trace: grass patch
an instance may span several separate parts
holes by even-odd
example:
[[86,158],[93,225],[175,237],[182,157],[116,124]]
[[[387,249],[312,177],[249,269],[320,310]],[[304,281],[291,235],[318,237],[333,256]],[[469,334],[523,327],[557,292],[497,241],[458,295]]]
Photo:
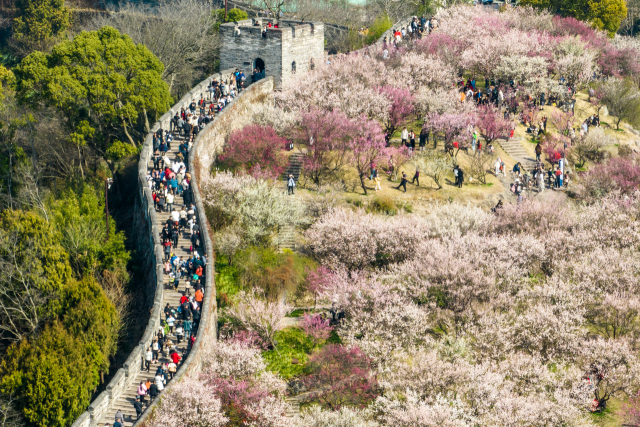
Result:
[[486,188],[493,186],[494,184],[495,183],[489,182],[485,184],[481,184],[482,187],[488,187]]
[[378,213],[385,214],[391,216],[396,215],[398,209],[396,205],[392,199],[388,197],[377,197],[370,203],[368,211],[374,213]]
[[359,208],[363,208],[363,204],[362,200],[355,198],[347,197],[346,200],[347,203]]
[[216,257],[215,269],[216,275],[215,281],[216,289],[216,298],[219,308],[223,308],[231,303],[230,298],[231,297],[240,291],[239,278],[239,271],[235,265],[229,265],[225,257]]
[[[307,372],[306,366],[310,355],[314,347],[312,342],[306,334],[299,328],[286,328],[277,332],[275,336],[275,341],[277,342],[276,349],[263,352],[262,354],[267,364],[267,369],[272,372],[277,373],[284,379],[289,379],[295,376],[301,375]],[[294,357],[299,362],[296,364],[292,364]]]
[[618,399],[613,398],[608,401],[607,405],[607,409],[599,413],[591,413],[591,418],[594,423],[599,426],[604,427],[622,427],[622,420],[617,413],[621,407],[622,401]]

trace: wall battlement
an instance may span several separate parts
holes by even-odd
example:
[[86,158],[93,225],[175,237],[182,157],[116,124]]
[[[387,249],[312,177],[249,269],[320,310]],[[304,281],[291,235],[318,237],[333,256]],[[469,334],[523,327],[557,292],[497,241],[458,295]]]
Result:
[[[220,25],[220,32],[222,43],[220,58],[220,69],[238,69],[243,71],[249,81],[254,69],[264,70],[264,76],[274,76],[277,87],[281,87],[282,83],[296,73],[305,73],[312,67],[312,63],[317,64],[324,60],[324,22],[309,22],[290,20],[277,20],[266,18],[256,18]],[[272,28],[267,28],[264,36],[262,29],[271,22]],[[279,29],[274,27],[277,21]]]

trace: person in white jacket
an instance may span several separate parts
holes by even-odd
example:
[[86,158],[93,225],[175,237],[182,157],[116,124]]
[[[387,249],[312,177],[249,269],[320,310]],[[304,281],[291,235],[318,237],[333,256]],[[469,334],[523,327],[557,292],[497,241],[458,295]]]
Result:
[[495,164],[494,162],[495,172],[495,176],[497,177],[500,171],[501,160],[499,157],[496,160]]
[[409,133],[405,127],[402,132],[401,135],[402,142],[402,146],[406,146],[407,145],[407,141],[409,137]]

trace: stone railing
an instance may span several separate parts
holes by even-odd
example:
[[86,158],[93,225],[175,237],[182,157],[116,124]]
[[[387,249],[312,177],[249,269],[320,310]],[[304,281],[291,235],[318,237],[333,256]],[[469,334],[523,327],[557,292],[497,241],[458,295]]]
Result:
[[[160,129],[169,129],[172,116],[182,108],[187,109],[193,99],[199,100],[206,97],[209,84],[215,77],[218,81],[229,80],[235,70],[226,70],[211,76],[196,86],[156,122],[145,139],[140,156],[138,167],[138,192],[134,209],[135,234],[134,238],[137,250],[143,260],[145,274],[143,275],[144,301],[140,302],[143,307],[151,307],[149,321],[139,344],[112,378],[104,391],[93,400],[86,411],[73,423],[71,427],[94,427],[118,399],[136,380],[136,375],[142,370],[144,350],[151,345],[154,334],[161,325],[162,306],[164,293],[163,274],[163,254],[157,217],[151,193],[146,180],[149,162],[153,153],[152,133]],[[205,292],[200,323],[196,337],[196,342],[174,378],[182,376],[185,371],[190,370],[197,357],[198,350],[203,340],[216,339],[217,318],[212,254],[213,250],[201,201],[196,187],[194,192],[197,210],[197,218],[203,234],[205,251],[209,258],[206,268]],[[189,155],[189,169],[192,170],[193,155]],[[197,141],[204,132],[200,132]]]

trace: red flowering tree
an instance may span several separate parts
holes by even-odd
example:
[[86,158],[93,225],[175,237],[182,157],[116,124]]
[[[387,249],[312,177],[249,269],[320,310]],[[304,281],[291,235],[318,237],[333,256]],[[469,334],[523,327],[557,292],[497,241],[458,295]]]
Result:
[[321,351],[313,355],[308,362],[308,367],[312,373],[304,381],[309,388],[316,391],[309,396],[310,401],[319,401],[322,405],[336,411],[343,406],[365,407],[379,395],[377,381],[371,372],[371,360],[357,347],[347,348],[343,346],[331,344],[323,347]]
[[567,156],[569,151],[568,145],[569,147],[568,141],[566,137],[558,136],[553,135],[545,139],[542,145],[543,153],[547,156],[547,160],[552,164],[558,163],[560,159]]
[[233,170],[243,169],[252,174],[266,175],[272,177],[276,177],[283,173],[288,160],[283,152],[287,143],[286,139],[278,135],[273,128],[269,126],[250,125],[232,133],[229,138],[219,159],[223,166]]
[[477,126],[486,143],[489,143],[496,139],[501,137],[508,138],[512,129],[514,128],[514,124],[510,120],[504,119],[497,108],[491,105],[483,105],[477,108]]
[[388,111],[385,117],[382,118],[382,122],[384,127],[386,142],[388,143],[391,137],[410,117],[414,112],[414,97],[408,89],[403,89],[391,86],[384,86],[377,89],[388,98],[390,102]]
[[359,121],[354,124],[354,133],[350,143],[351,153],[351,164],[356,168],[364,194],[367,195],[367,189],[365,183],[365,178],[368,174],[373,164],[385,155],[387,150],[385,136],[380,126],[377,122],[361,117]]
[[294,133],[294,138],[307,148],[303,165],[304,174],[318,187],[324,182],[333,178],[350,162],[349,150],[353,132],[353,123],[346,115],[339,111],[329,112],[315,108],[302,115],[301,126]]
[[221,402],[221,408],[226,417],[228,417],[231,425],[248,425],[259,420],[258,415],[252,409],[253,405],[269,396],[269,392],[263,389],[251,381],[245,380],[238,380],[231,377],[227,378],[213,377],[208,380],[208,384],[214,387],[217,395]]

